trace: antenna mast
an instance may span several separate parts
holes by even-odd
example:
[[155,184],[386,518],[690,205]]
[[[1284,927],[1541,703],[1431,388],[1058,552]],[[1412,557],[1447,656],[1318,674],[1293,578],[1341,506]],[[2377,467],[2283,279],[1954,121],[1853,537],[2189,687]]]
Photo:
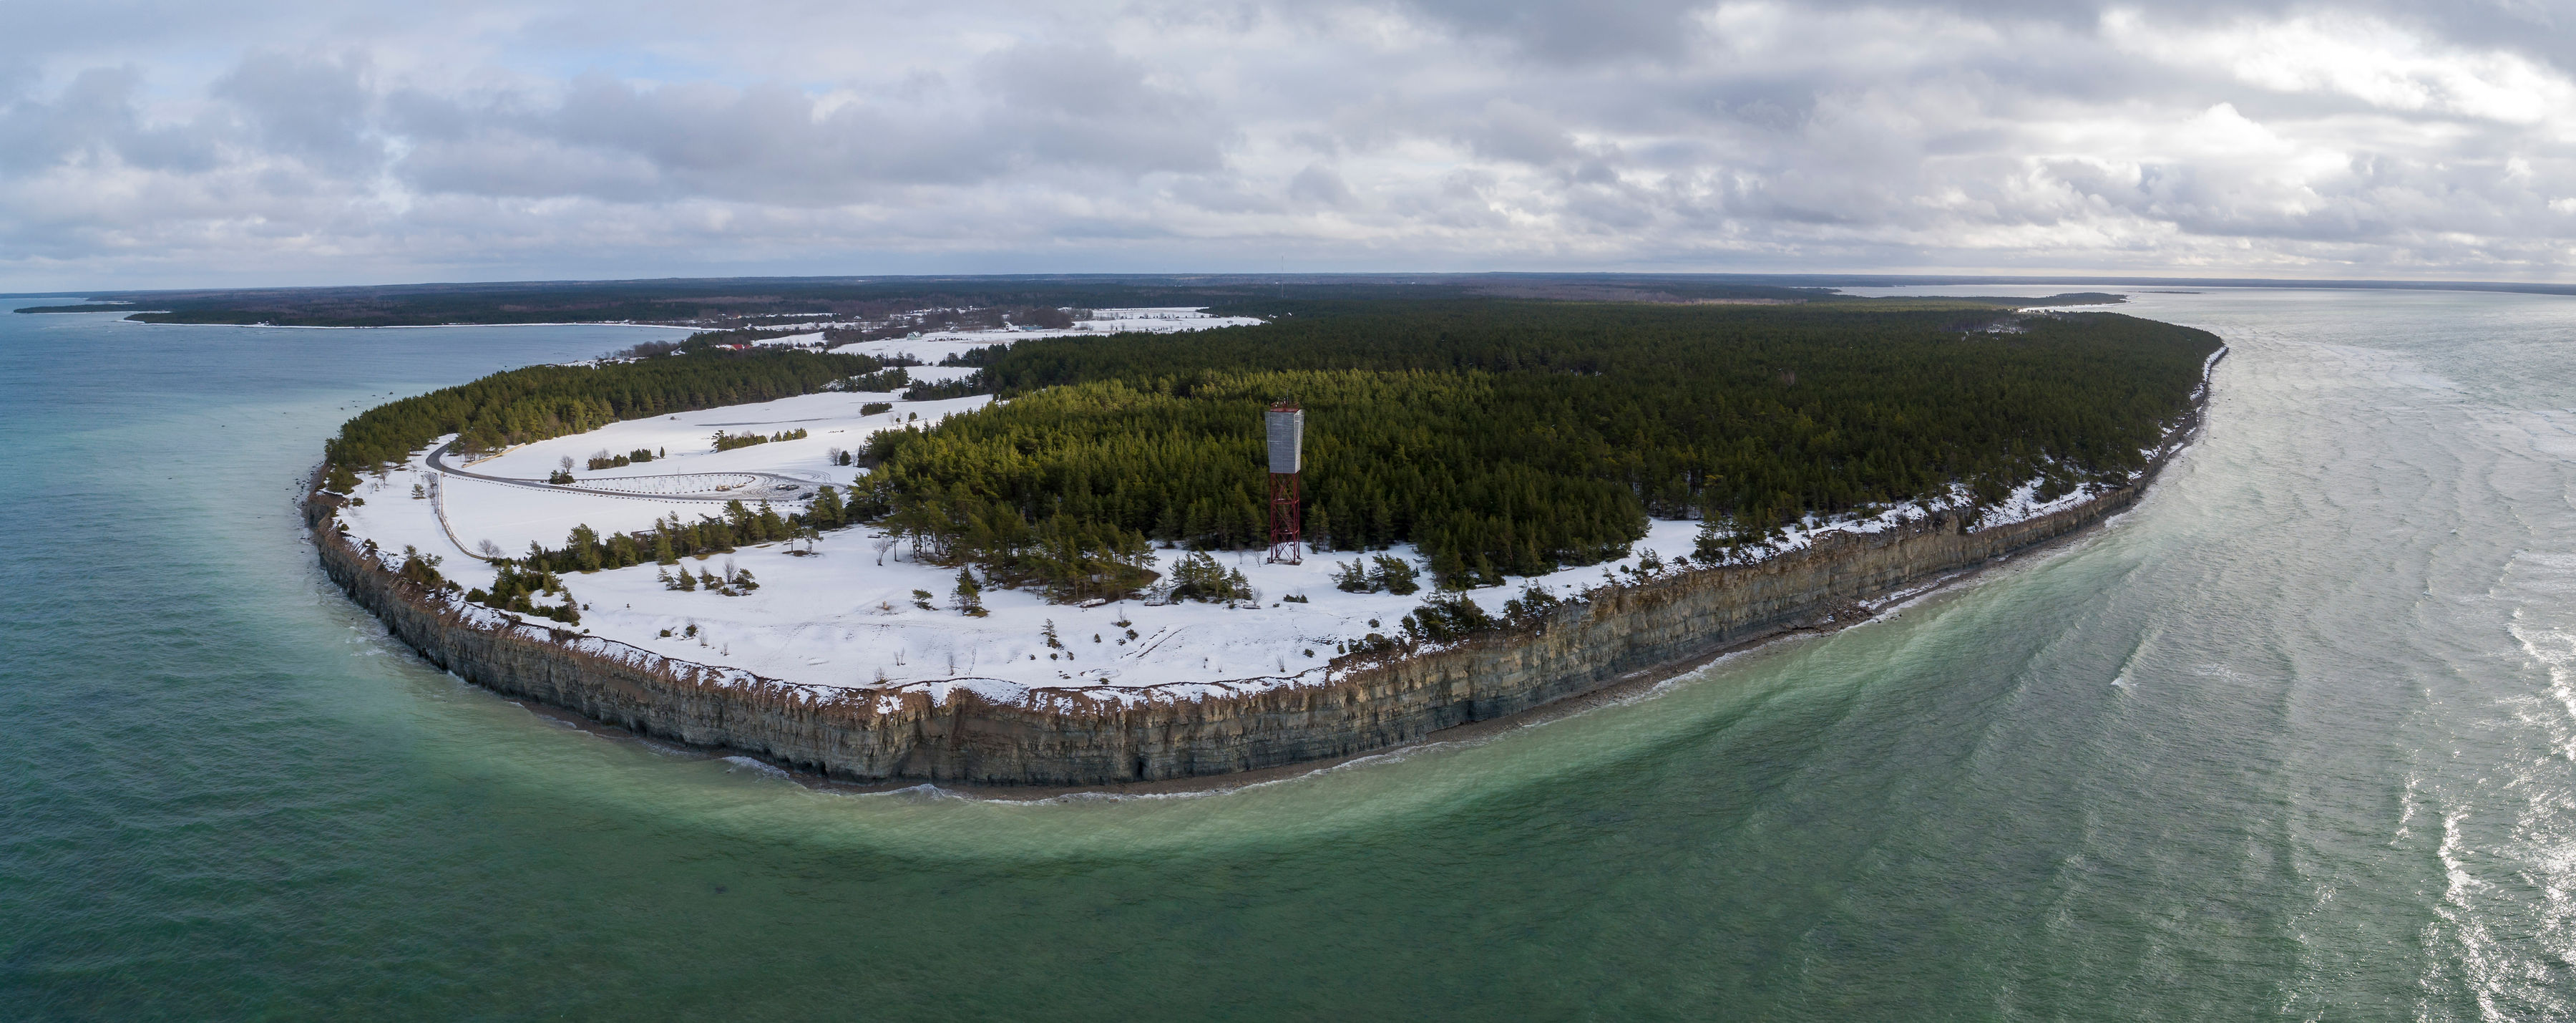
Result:
[[1269,408],[1265,415],[1268,449],[1270,506],[1268,563],[1302,564],[1302,513],[1300,489],[1300,474],[1302,465],[1303,414],[1301,408],[1284,398]]

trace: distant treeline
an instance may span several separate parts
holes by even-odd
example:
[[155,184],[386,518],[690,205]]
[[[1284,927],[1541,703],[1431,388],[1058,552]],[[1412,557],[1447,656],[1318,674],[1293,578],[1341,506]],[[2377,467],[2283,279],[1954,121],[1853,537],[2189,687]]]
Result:
[[623,321],[743,324],[789,317],[879,320],[920,311],[953,310],[961,327],[988,309],[1025,310],[1013,323],[1041,326],[1057,308],[1204,306],[1352,298],[1436,300],[1488,295],[1672,301],[1711,299],[1829,300],[1829,290],[1673,275],[1295,275],[1184,275],[1150,276],[1043,276],[847,278],[739,278],[583,282],[521,282],[113,293],[91,297],[140,303],[132,319],[150,322],[360,327],[397,325]]
[[987,306],[976,308],[935,308],[899,315],[881,325],[865,328],[831,328],[824,331],[824,341],[832,346],[903,337],[916,332],[989,330],[1006,326],[1059,329],[1072,327],[1077,319],[1089,317],[1091,310],[1038,306]]
[[348,421],[326,445],[326,460],[336,468],[359,471],[402,460],[442,434],[457,433],[461,451],[486,451],[590,430],[621,420],[783,398],[824,390],[847,378],[877,372],[884,364],[866,356],[824,354],[797,350],[755,349],[739,351],[718,350],[592,366],[543,365],[521,368],[373,408]]
[[782,431],[766,436],[756,433],[728,434],[719,429],[713,436],[713,451],[722,452],[771,442],[803,439],[810,435],[804,427],[789,431]]
[[1961,482],[1989,501],[2038,476],[2060,485],[2125,479],[2185,404],[2217,339],[2206,332],[2102,313],[2013,318],[1990,307],[1938,302],[1768,306],[1601,304],[1488,301],[1279,303],[1271,324],[1185,334],[1030,340],[963,359],[982,366],[969,389],[1014,399],[921,432],[880,432],[870,443],[872,501],[894,509],[889,524],[921,541],[933,557],[1070,592],[1075,577],[1115,586],[1149,537],[1204,547],[1255,547],[1267,542],[1260,408],[1278,397],[1294,397],[1308,412],[1307,535],[1345,551],[1415,542],[1445,585],[1485,582],[1618,556],[1643,532],[1648,516],[1725,518],[1762,530],[1800,517],[1932,495]]
[[640,359],[672,354],[755,345],[760,342],[807,333],[789,329],[734,329],[695,332],[680,340],[659,339],[644,341],[608,354],[607,358]]
[[549,549],[532,542],[527,552],[511,561],[523,568],[555,572],[615,569],[649,562],[669,566],[688,556],[704,557],[734,551],[738,545],[789,540],[852,524],[882,512],[883,508],[845,503],[840,491],[826,484],[806,509],[782,514],[764,501],[756,509],[736,500],[725,503],[722,516],[702,515],[692,523],[675,514],[656,522],[651,529],[603,535],[586,524],[572,529],[563,548]]

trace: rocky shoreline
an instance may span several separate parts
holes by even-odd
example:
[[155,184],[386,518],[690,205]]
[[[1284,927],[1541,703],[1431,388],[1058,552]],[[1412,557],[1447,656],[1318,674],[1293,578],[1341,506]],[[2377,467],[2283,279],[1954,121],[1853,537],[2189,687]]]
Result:
[[[1698,569],[1604,590],[1529,629],[1485,634],[1427,651],[1337,657],[1327,683],[1236,695],[1114,704],[1040,690],[1024,701],[1003,704],[960,691],[935,704],[928,695],[801,685],[691,662],[465,605],[457,596],[405,579],[331,526],[339,498],[311,488],[303,507],[325,574],[430,662],[498,693],[537,701],[645,736],[747,755],[828,778],[866,782],[905,779],[984,785],[1094,786],[1203,777],[1345,758],[1412,743],[1445,729],[1506,718],[1604,689],[1660,667],[1690,663],[1764,639],[1867,618],[1868,605],[2084,529],[2132,505],[2170,455],[2158,458],[2131,485],[2026,521],[1975,529],[1960,513],[1940,512],[1884,533],[1832,533],[1807,548],[1752,564]],[[2199,426],[2197,407],[2173,434],[2184,438]]]

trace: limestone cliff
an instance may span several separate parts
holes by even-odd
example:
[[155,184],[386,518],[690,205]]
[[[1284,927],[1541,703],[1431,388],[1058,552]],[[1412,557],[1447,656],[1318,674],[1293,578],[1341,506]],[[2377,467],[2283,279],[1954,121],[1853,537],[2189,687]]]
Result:
[[1534,630],[1486,634],[1445,648],[1394,656],[1337,658],[1327,685],[1116,707],[1041,689],[1028,703],[1000,704],[962,692],[935,706],[927,696],[804,686],[666,658],[634,647],[524,622],[514,624],[394,574],[330,526],[336,498],[314,491],[305,512],[328,576],[429,660],[479,685],[566,709],[643,734],[740,752],[838,778],[1083,785],[1219,774],[1363,753],[1414,741],[1444,728],[1507,716],[1601,688],[1630,673],[1690,660],[1762,638],[1824,623],[1869,601],[2070,533],[2132,504],[2142,483],[2024,523],[1972,529],[1957,515],[1937,514],[1899,529],[1868,535],[1833,534],[1808,548],[1751,565],[1703,569],[1604,591],[1592,602],[1568,606]]

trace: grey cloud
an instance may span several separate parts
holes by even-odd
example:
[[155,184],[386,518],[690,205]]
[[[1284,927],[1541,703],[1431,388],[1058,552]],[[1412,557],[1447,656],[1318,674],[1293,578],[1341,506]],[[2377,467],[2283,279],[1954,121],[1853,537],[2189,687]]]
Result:
[[1576,150],[1572,138],[1562,125],[1544,112],[1518,102],[1499,100],[1489,104],[1484,114],[1462,130],[1460,135],[1478,155],[1493,159],[1539,164],[1547,164],[1575,156]]
[[1223,174],[1188,174],[1176,176],[1157,193],[1158,198],[1204,214],[1233,215],[1277,213],[1287,207],[1277,193],[1261,189],[1235,176]]
[[404,178],[427,194],[458,193],[500,197],[588,196],[621,202],[649,202],[679,195],[660,168],[644,155],[592,147],[567,146],[557,141],[513,133],[493,132],[425,140],[404,157],[400,168]]
[[[349,31],[325,8],[245,7],[240,30],[182,65],[157,56],[180,40],[148,29],[134,48],[48,13],[67,41],[0,89],[0,273],[156,274],[275,261],[334,274],[589,273],[767,268],[972,269],[956,260],[1061,259],[1060,267],[1234,265],[1245,250],[1367,265],[1809,268],[2207,265],[2453,267],[2464,273],[2554,273],[2576,201],[2576,112],[2525,123],[2440,104],[2407,107],[2339,86],[2279,85],[2197,53],[2152,53],[2106,29],[2101,6],[2001,2],[1737,4],[1708,31],[1710,5],[1374,0],[1272,7],[1248,0],[1216,9],[1132,0],[998,7],[808,8],[790,0],[743,0],[739,8],[592,9],[580,0],[534,21],[478,16],[481,0],[423,13],[377,11]],[[2189,1],[2140,9],[2149,33],[2244,34],[2299,19],[2414,48],[2364,68],[2425,60],[2472,79],[2516,54],[2553,88],[2573,88],[2557,6],[2418,11],[2380,2],[2217,5]],[[556,50],[601,18],[618,52]]]
[[1344,207],[1356,200],[1345,180],[1332,169],[1319,165],[1310,165],[1293,176],[1289,182],[1288,193],[1291,198],[1302,203],[1328,207]]
[[245,115],[260,142],[275,151],[343,168],[371,166],[382,161],[383,143],[371,137],[371,114],[377,98],[365,82],[366,59],[358,55],[316,60],[265,51],[247,56],[235,69],[212,84],[210,95],[233,102]]
[[1010,135],[1001,142],[1026,146],[1026,159],[1069,161],[1136,172],[1205,170],[1217,166],[1229,131],[1194,98],[1149,83],[1146,64],[1103,47],[1053,44],[1017,47],[985,58],[981,70],[1003,103],[990,124]]
[[135,68],[92,68],[78,73],[51,101],[23,95],[0,110],[0,168],[23,172],[74,160],[91,166],[118,165],[184,173],[207,170],[214,164],[216,132],[200,124],[145,125],[134,107],[141,76]]
[[1687,16],[1696,9],[1715,5],[1692,0],[1626,0],[1622,2],[1560,2],[1556,0],[1410,0],[1409,7],[1429,19],[1467,33],[1504,40],[1520,51],[1549,61],[1572,62],[1646,58],[1668,60],[1682,57],[1697,26]]
[[803,205],[863,201],[905,185],[969,186],[1023,171],[1088,169],[1129,175],[1207,170],[1218,166],[1225,130],[1189,98],[1145,82],[1143,65],[1104,51],[1042,46],[1005,51],[979,61],[974,84],[991,96],[951,95],[917,75],[905,82],[914,104],[865,99],[828,107],[812,95],[774,82],[739,88],[699,82],[644,88],[594,73],[580,76],[557,99],[505,94],[474,105],[410,94],[396,104],[402,125],[422,140],[400,169],[407,179],[426,189],[500,195],[588,195],[626,202],[698,195]]

